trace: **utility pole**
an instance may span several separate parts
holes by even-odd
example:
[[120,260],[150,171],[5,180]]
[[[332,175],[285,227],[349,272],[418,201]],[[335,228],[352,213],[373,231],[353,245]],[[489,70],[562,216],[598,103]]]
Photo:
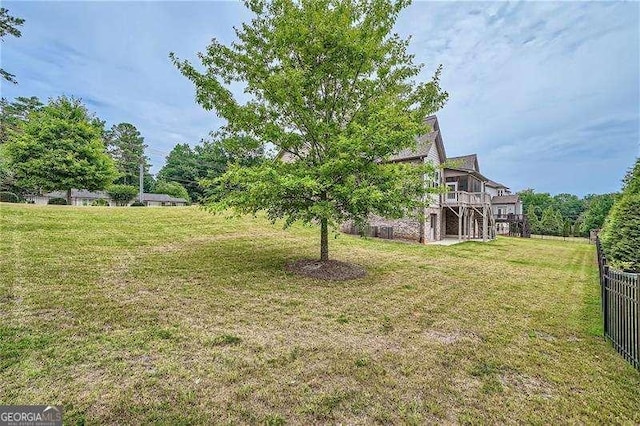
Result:
[[143,204],[143,195],[144,175],[144,166],[142,158],[140,161],[139,168],[139,202]]

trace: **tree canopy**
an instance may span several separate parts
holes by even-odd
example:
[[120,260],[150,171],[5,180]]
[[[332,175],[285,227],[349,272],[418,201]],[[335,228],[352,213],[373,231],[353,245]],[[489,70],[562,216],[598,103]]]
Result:
[[136,127],[129,123],[121,123],[112,126],[109,130],[105,132],[105,141],[108,152],[114,160],[120,176],[116,177],[116,183],[127,185],[137,185],[139,181],[139,166],[142,161],[145,175],[149,175],[149,166],[148,159],[145,155],[145,148],[144,139]]
[[14,132],[17,131],[20,122],[26,121],[30,112],[41,109],[44,105],[37,97],[33,96],[31,97],[17,97],[11,102],[4,98],[0,99],[0,144],[4,143],[8,140],[10,132]]
[[[21,32],[19,28],[24,23],[24,19],[9,15],[9,11],[5,8],[0,8],[0,42],[4,41],[5,36],[10,35],[16,37],[21,37]],[[1,68],[0,69],[0,77],[5,80],[17,84],[17,82],[14,75]]]
[[[415,136],[430,131],[424,119],[442,106],[448,95],[439,88],[439,68],[430,82],[414,82],[422,68],[407,51],[408,41],[391,32],[399,13],[409,2],[371,1],[346,2],[327,0],[298,2],[282,0],[271,2],[246,2],[254,18],[236,30],[237,41],[228,46],[214,39],[205,52],[199,55],[204,71],[170,54],[178,69],[196,85],[196,100],[206,109],[213,110],[226,121],[220,132],[225,137],[245,136],[262,144],[272,144],[287,161],[266,161],[254,166],[233,165],[214,183],[223,189],[213,209],[233,208],[240,213],[255,213],[263,209],[272,220],[284,217],[286,226],[295,221],[321,224],[321,260],[328,260],[328,228],[346,220],[363,223],[371,212],[388,217],[399,217],[415,213],[430,190],[421,180],[426,168],[384,162],[402,149],[415,147]],[[230,84],[242,84],[249,99],[243,104],[231,93]]]
[[[262,145],[245,137],[234,138],[207,140],[202,140],[201,143],[192,148],[189,144],[177,144],[166,158],[166,163],[158,173],[158,180],[177,182],[187,189],[190,199],[196,201],[201,200],[211,192],[200,184],[204,178],[214,179],[220,176],[226,171],[229,164],[236,163],[246,166],[254,165],[262,161],[264,154]],[[252,143],[256,147],[252,151],[249,147]]]
[[158,181],[171,182],[178,182],[182,184],[188,192],[190,199],[197,200],[202,194],[202,189],[198,182],[202,177],[200,171],[200,159],[188,143],[177,144],[172,150],[166,158],[165,164],[160,170],[157,175]]
[[612,194],[600,194],[602,195],[591,194],[585,197],[586,209],[583,215],[580,230],[584,235],[588,234],[590,230],[602,228],[603,224],[613,205],[617,194],[610,193]]
[[28,120],[20,122],[18,129],[3,147],[9,159],[16,181],[19,186],[33,190],[67,190],[67,199],[70,203],[71,188],[79,189],[96,190],[103,189],[111,183],[116,174],[115,166],[106,151],[101,135],[101,129],[97,126],[94,118],[78,99],[61,97],[51,101],[41,109],[31,112]]

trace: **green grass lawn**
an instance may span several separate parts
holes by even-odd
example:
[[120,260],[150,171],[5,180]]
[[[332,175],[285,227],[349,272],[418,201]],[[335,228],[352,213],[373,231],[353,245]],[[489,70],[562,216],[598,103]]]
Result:
[[626,363],[601,337],[597,273],[593,246],[556,241],[502,238],[490,243],[466,243],[449,247],[415,245],[341,235],[329,242],[332,258],[365,265],[369,276],[350,282],[328,282],[299,277],[283,271],[285,261],[318,255],[318,229],[300,226],[285,230],[260,218],[226,219],[195,208],[85,208],[1,204],[0,209],[0,404],[63,404],[68,424],[213,423],[522,423],[640,423],[640,374]]

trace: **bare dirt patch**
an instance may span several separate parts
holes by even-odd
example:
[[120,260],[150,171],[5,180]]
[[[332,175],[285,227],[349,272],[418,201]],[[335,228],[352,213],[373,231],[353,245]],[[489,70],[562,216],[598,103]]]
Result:
[[500,375],[500,380],[503,386],[516,392],[529,396],[539,396],[543,398],[551,398],[553,395],[553,389],[551,385],[543,379],[516,372],[509,371]]
[[305,259],[295,261],[285,264],[285,269],[290,272],[308,277],[325,280],[332,280],[339,281],[350,280],[360,278],[366,276],[366,271],[362,266],[334,260],[324,261]]

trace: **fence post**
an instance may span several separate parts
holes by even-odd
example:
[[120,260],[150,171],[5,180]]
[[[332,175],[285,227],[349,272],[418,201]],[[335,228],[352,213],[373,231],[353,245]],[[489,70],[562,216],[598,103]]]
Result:
[[601,283],[602,293],[603,315],[603,329],[605,338],[609,336],[609,330],[608,323],[609,313],[608,292],[608,288],[609,280],[608,276],[609,270],[609,266],[604,263],[601,272]]

